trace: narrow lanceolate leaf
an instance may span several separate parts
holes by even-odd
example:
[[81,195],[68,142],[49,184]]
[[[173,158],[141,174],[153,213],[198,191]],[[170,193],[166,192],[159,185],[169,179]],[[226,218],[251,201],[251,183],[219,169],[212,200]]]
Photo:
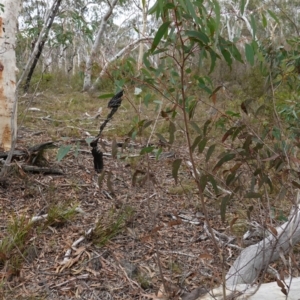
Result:
[[222,88],[223,88],[223,85],[219,86],[216,88],[215,89],[209,97],[210,98],[212,98],[214,104],[216,104],[216,95],[218,91]]
[[277,17],[274,13],[275,12],[273,12],[269,10],[267,10],[270,16],[278,23],[280,23],[278,18]]
[[198,152],[201,153],[202,153],[205,148],[206,145],[208,140],[207,138],[203,138],[199,144],[198,145]]
[[244,14],[245,4],[245,0],[241,0],[240,4],[240,8],[241,14],[242,16]]
[[145,147],[141,150],[140,154],[142,155],[147,153],[151,153],[154,149],[154,147],[150,146],[149,147]]
[[236,155],[233,153],[229,153],[225,155],[218,161],[218,162],[215,166],[213,170],[214,171],[221,167],[223,164],[235,158]]
[[212,184],[216,197],[219,193],[219,192],[217,184],[213,176],[211,175],[207,175],[207,177],[208,181]]
[[222,48],[221,51],[222,54],[229,67],[231,67],[232,63],[232,60],[230,52],[226,49],[224,48]]
[[117,157],[118,150],[118,146],[115,137],[112,142],[112,150],[111,148],[112,157],[115,158]]
[[211,74],[211,73],[215,68],[216,59],[219,58],[219,54],[218,56],[217,54],[214,50],[209,47],[208,50],[208,51],[210,55],[211,62],[210,67],[209,74]]
[[70,145],[65,145],[61,147],[60,147],[57,154],[57,158],[56,156],[58,162],[62,160],[69,152],[72,146]]
[[224,143],[229,136],[233,134],[233,133],[236,128],[237,127],[231,127],[224,135],[222,138],[222,143]]
[[264,28],[268,27],[267,26],[267,19],[264,13],[262,13],[262,23]]
[[221,14],[221,10],[220,6],[219,1],[215,0],[213,0],[214,5],[214,9],[215,19],[216,26],[215,30],[218,31],[218,29],[220,22]]
[[176,184],[178,183],[178,173],[180,166],[182,162],[182,159],[178,159],[174,160],[174,161],[172,165],[172,175],[174,179]]
[[146,121],[143,125],[143,127],[144,129],[150,126],[153,122],[153,120],[150,120]]
[[221,201],[220,211],[221,213],[221,218],[222,222],[225,222],[226,218],[226,209],[230,199],[230,195],[226,195],[228,196],[223,197]]
[[246,43],[245,46],[245,52],[247,61],[253,66],[254,64],[254,54],[252,46]]
[[112,98],[114,95],[113,93],[108,93],[110,94],[103,94],[98,97],[100,99]]
[[242,125],[242,126],[237,127],[233,134],[232,135],[232,140],[234,141],[237,136],[242,132],[242,130],[246,128],[246,125]]
[[189,12],[193,18],[196,23],[198,23],[198,19],[199,19],[196,14],[195,9],[190,0],[185,0],[186,5]]
[[234,181],[236,173],[234,172],[235,173],[231,173],[227,176],[226,181],[226,185],[228,186]]
[[201,132],[202,132],[200,128],[195,122],[191,121],[190,122],[190,123],[194,130],[199,134],[201,134]]
[[200,184],[201,192],[203,193],[205,189],[207,182],[207,175],[201,175],[199,182]]
[[207,45],[209,42],[210,41],[207,35],[201,31],[200,30],[198,31],[193,31],[187,30],[186,33],[187,36],[201,42],[205,45]]
[[236,46],[236,45],[232,43],[230,49],[230,51],[232,55],[234,58],[235,59],[240,62],[243,63],[243,60],[240,52]]
[[255,39],[257,28],[255,19],[253,14],[251,14],[250,18],[250,22],[252,29],[253,40],[254,39]]
[[166,139],[159,133],[155,133],[157,137],[158,137],[160,141],[166,144],[168,143]]
[[151,51],[153,52],[157,47],[165,33],[168,31],[169,26],[171,22],[170,21],[166,21],[168,22],[163,23],[159,28],[155,36],[151,47]]
[[205,137],[208,132],[209,125],[210,125],[212,121],[211,120],[207,120],[204,125],[203,128],[203,134]]
[[194,152],[195,149],[201,140],[202,138],[202,136],[200,135],[196,137],[191,147],[191,151]]
[[214,144],[210,146],[207,152],[206,157],[206,162],[208,162],[215,149],[215,146],[217,145]]

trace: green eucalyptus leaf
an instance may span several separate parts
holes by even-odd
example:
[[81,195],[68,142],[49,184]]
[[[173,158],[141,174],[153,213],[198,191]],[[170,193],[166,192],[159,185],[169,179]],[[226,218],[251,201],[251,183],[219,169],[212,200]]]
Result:
[[168,141],[164,138],[162,134],[158,133],[155,133],[156,135],[163,143],[168,144]]
[[194,152],[195,149],[201,140],[202,138],[202,136],[200,135],[196,137],[191,147],[191,151]]
[[190,123],[194,130],[199,134],[203,133],[202,132],[202,131],[198,125],[196,125],[198,124],[192,121],[190,121]]
[[267,26],[267,22],[268,24],[267,19],[264,13],[262,11],[262,23],[264,28],[268,27]]
[[230,195],[226,195],[226,196],[221,198],[221,204],[220,208],[221,218],[222,222],[225,222],[226,218],[226,211],[228,204],[230,200]]
[[245,52],[247,61],[253,66],[254,64],[254,54],[252,46],[246,43],[245,46]]
[[154,38],[151,48],[151,52],[153,52],[157,47],[161,40],[163,36],[167,33],[169,26],[172,23],[169,21],[165,22],[159,27],[159,28]]
[[149,147],[145,147],[141,149],[140,154],[141,155],[148,153],[151,153],[155,148],[152,146],[147,146]]
[[182,159],[177,159],[173,161],[172,166],[172,175],[175,181],[175,184],[179,183],[178,182],[178,172],[182,162]]
[[113,97],[115,95],[113,93],[109,93],[107,94],[103,94],[98,97],[100,99],[104,99]]
[[207,152],[206,157],[206,162],[208,162],[215,149],[216,145],[214,144],[210,146]]
[[60,162],[69,152],[72,146],[73,145],[65,145],[61,146],[58,150],[57,156],[56,157],[58,162]]
[[246,4],[245,0],[241,0],[240,3],[240,7],[241,15],[245,14],[244,13],[245,5]]
[[274,14],[275,13],[270,10],[267,10],[270,16],[279,24],[280,22],[276,15]]
[[207,45],[210,41],[207,35],[201,31],[200,30],[196,31],[187,30],[186,32],[185,32],[188,37],[196,39],[197,41],[201,41],[204,45]]
[[224,155],[218,162],[213,169],[213,171],[215,171],[219,168],[225,163],[234,159],[236,155],[235,153],[228,153]]
[[170,121],[169,130],[169,144],[172,145],[174,143],[175,137],[176,126],[175,125],[172,121]]
[[205,174],[201,175],[199,180],[200,186],[202,193],[204,192],[207,182],[207,175],[203,175]]
[[215,179],[212,175],[207,175],[207,177],[208,181],[212,184],[216,197],[219,193],[219,191],[216,180]]
[[205,148],[206,145],[208,140],[207,138],[203,138],[198,145],[198,152],[201,153],[202,153]]
[[251,14],[250,19],[250,23],[252,30],[252,35],[253,39],[255,39],[257,28],[255,18],[253,14]]

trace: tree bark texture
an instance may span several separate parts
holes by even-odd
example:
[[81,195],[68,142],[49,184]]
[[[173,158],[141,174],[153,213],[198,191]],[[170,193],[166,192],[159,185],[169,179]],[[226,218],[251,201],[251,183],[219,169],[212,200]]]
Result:
[[0,10],[0,149],[8,152],[11,148],[12,142],[16,137],[17,128],[16,111],[14,109],[14,105],[16,97],[15,93],[16,89],[16,63],[15,50],[16,42],[17,20],[21,7],[21,0],[5,0],[1,1],[4,6],[4,12]]
[[36,43],[33,53],[34,54],[33,59],[33,61],[28,72],[24,86],[24,92],[27,92],[29,88],[31,79],[39,59],[42,53],[42,51],[47,40],[48,36],[56,15],[57,15],[59,7],[60,7],[62,0],[56,0],[53,4],[53,5],[48,14],[48,17],[45,23],[44,27],[41,31],[37,42]]

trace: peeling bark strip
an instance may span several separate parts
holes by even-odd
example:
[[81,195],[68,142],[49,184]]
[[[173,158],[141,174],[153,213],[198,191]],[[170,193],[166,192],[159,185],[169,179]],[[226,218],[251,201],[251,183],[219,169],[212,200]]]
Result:
[[16,84],[16,68],[15,45],[16,41],[15,37],[17,28],[17,20],[21,7],[21,0],[2,0],[2,4],[4,5],[4,11],[0,11],[0,149],[8,152],[11,148],[12,140],[16,138],[17,125],[16,122],[16,110],[12,109],[14,108]]

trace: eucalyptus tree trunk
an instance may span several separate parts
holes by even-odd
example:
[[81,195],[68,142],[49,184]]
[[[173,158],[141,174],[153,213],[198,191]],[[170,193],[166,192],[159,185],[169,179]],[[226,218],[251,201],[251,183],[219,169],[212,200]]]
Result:
[[106,62],[101,71],[99,75],[92,86],[91,86],[90,90],[95,90],[97,86],[100,82],[102,77],[103,77],[107,70],[110,64],[116,60],[133,51],[139,44],[147,42],[147,41],[150,42],[154,39],[151,37],[144,37],[146,38],[141,38],[129,44],[122,49],[113,57],[110,60]]
[[0,10],[0,149],[6,151],[10,150],[13,142],[16,138],[17,129],[16,108],[16,63],[16,58],[15,54],[16,42],[17,19],[21,9],[22,0],[2,0],[3,10]]
[[[145,0],[142,0],[142,25],[141,38],[144,38],[146,34],[147,26],[147,22],[148,4]],[[139,53],[138,58],[137,69],[139,70],[142,68],[143,64],[144,47],[144,43],[142,41],[139,46]]]
[[45,44],[47,40],[48,36],[56,15],[57,15],[59,8],[61,4],[62,0],[56,0],[48,11],[46,16],[44,25],[39,35],[38,40],[37,40],[33,51],[25,69],[29,69],[24,86],[24,92],[27,92],[29,88],[31,79],[34,71],[41,55]]
[[101,39],[105,31],[108,19],[109,19],[112,14],[113,10],[116,5],[118,1],[119,0],[113,0],[109,5],[109,7],[107,11],[103,17],[101,21],[101,23],[98,29],[95,40],[92,46],[91,52],[87,59],[86,65],[85,67],[84,76],[83,91],[86,91],[90,89],[92,85],[92,67],[95,60],[96,55],[97,55]]

